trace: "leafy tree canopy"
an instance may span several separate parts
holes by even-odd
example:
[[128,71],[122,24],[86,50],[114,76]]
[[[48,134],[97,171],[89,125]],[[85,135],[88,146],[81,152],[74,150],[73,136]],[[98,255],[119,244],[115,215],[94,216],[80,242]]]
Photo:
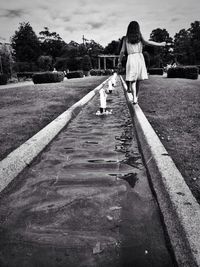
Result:
[[119,45],[120,41],[116,41],[114,40],[112,41],[105,47],[104,52],[106,54],[119,54]]
[[168,43],[172,43],[172,39],[169,35],[168,31],[166,29],[156,28],[158,29],[154,29],[151,33],[150,36],[150,40],[157,42],[162,42],[164,41]]
[[55,58],[60,56],[61,54],[62,49],[65,45],[65,43],[59,35],[55,32],[50,32],[48,27],[44,27],[44,30],[39,33],[39,39],[41,43],[41,49],[43,54],[46,55],[51,56],[55,61]]
[[16,30],[14,36],[11,37],[11,43],[13,48],[16,61],[27,62],[35,62],[40,54],[40,44],[39,40],[37,36],[33,30],[29,22],[22,22],[19,27],[17,31]]
[[12,72],[12,66],[14,62],[13,59],[10,46],[5,45],[7,44],[2,44],[0,48],[0,73],[9,74],[13,73]]

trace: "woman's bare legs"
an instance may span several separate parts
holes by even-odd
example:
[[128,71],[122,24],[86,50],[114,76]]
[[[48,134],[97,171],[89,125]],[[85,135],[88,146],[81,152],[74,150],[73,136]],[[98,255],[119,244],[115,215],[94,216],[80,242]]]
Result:
[[128,81],[128,92],[131,93],[132,92],[131,88],[132,90],[132,82],[130,81]]
[[136,96],[138,97],[139,92],[140,88],[140,81],[138,79],[136,82]]
[[140,88],[140,82],[138,79],[136,82],[136,104],[138,101],[138,96]]
[[137,82],[135,81],[133,81],[132,86],[133,101],[133,104],[136,104],[137,102],[137,92],[136,91],[137,87],[135,86],[137,86]]

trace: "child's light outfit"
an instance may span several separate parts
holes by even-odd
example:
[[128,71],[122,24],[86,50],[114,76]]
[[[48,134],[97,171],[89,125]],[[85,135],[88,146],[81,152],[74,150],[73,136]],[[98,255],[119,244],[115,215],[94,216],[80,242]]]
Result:
[[124,38],[122,47],[122,51],[127,51],[128,56],[126,66],[126,81],[130,81],[143,80],[148,79],[148,76],[146,67],[144,57],[142,53],[143,46],[141,41],[138,43],[134,44],[128,43],[127,38]]
[[107,95],[104,88],[101,88],[99,92],[100,96],[100,108],[106,109],[106,103]]

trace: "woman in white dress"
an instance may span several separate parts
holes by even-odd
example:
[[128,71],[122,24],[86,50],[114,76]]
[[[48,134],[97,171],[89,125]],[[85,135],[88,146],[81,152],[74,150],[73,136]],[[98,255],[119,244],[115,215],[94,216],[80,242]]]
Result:
[[144,39],[140,31],[140,28],[138,22],[134,21],[132,21],[128,26],[126,35],[123,39],[123,41],[118,64],[118,68],[121,68],[121,62],[123,57],[126,52],[128,56],[127,58],[126,69],[126,81],[128,85],[128,92],[132,92],[133,96],[133,103],[136,104],[137,102],[137,98],[140,86],[140,81],[143,80],[148,79],[148,76],[146,67],[144,57],[142,53],[143,47],[143,45],[162,46],[166,46],[166,42],[159,43],[152,41],[148,41]]

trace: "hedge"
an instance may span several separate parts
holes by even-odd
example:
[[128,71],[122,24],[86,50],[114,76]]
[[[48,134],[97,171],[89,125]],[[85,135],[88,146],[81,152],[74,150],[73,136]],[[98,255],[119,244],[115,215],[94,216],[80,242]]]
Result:
[[200,75],[200,65],[195,66],[198,68],[199,72]]
[[101,76],[106,75],[104,76],[111,75],[113,74],[113,70],[111,69],[102,70],[100,69],[91,69],[90,71],[90,75],[93,76]]
[[65,73],[57,71],[59,72],[49,72],[35,73],[32,77],[32,81],[33,79],[34,84],[47,83],[54,83],[63,81],[64,77],[64,74]]
[[113,74],[113,70],[111,69],[107,69],[102,71],[102,75],[106,75],[107,76],[108,75],[112,75]]
[[99,69],[91,69],[90,71],[90,75],[93,76],[101,76],[101,70]]
[[167,77],[170,78],[179,78],[194,79],[198,79],[198,75],[199,71],[197,67],[195,66],[181,66],[177,67],[168,69],[167,73]]
[[17,76],[18,79],[23,78],[32,78],[34,74],[34,72],[19,72],[18,71]]
[[7,84],[8,79],[6,75],[4,74],[0,74],[0,85],[4,85]]
[[83,71],[70,71],[72,72],[68,72],[66,75],[66,76],[68,79],[75,78],[82,78],[83,76]]
[[149,68],[148,71],[149,74],[152,75],[163,75],[163,68]]

